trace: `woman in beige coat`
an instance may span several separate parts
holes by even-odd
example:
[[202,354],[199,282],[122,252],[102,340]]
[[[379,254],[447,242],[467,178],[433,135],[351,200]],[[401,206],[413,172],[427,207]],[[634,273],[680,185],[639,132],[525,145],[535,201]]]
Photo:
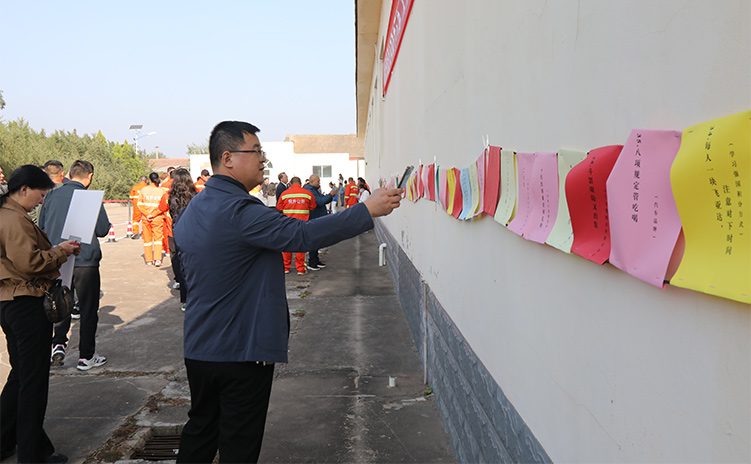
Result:
[[53,326],[46,318],[43,308],[44,292],[60,274],[59,268],[69,256],[80,251],[80,245],[71,240],[52,247],[45,233],[34,224],[28,213],[41,203],[47,193],[54,185],[45,172],[35,166],[25,165],[14,170],[9,179],[7,193],[0,195],[0,324],[6,337],[11,370],[0,397],[0,461],[13,454],[17,444],[18,462],[66,462],[67,457],[57,452],[43,429],[49,386],[50,351]]

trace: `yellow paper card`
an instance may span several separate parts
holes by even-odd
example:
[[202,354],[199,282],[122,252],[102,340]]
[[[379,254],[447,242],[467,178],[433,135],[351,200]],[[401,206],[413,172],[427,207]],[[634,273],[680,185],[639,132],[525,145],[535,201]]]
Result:
[[751,110],[688,127],[683,133],[682,142],[671,169],[671,184],[686,240],[685,252],[677,271],[669,284],[751,304],[751,228],[749,222],[751,218]]
[[456,190],[456,179],[454,170],[450,168],[447,171],[447,182],[448,202],[447,214],[452,215],[454,207],[455,194]]

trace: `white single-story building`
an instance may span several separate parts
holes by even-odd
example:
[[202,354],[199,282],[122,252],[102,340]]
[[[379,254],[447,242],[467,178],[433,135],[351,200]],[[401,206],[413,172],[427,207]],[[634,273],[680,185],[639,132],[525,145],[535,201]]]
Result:
[[[346,181],[349,177],[356,178],[364,175],[363,142],[352,134],[348,135],[288,135],[282,142],[263,142],[263,150],[267,153],[268,165],[265,174],[272,182],[277,182],[279,173],[284,172],[291,178],[295,176],[299,177],[303,183],[313,174],[319,175],[324,192],[330,182],[337,183],[340,173]],[[212,172],[208,154],[190,155],[190,167],[191,175],[195,180],[204,168]],[[366,179],[370,185],[376,184],[375,180]]]

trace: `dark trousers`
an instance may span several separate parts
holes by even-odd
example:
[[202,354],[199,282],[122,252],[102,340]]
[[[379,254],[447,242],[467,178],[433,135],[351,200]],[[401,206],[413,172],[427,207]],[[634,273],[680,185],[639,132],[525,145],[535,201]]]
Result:
[[[80,318],[79,322],[80,328],[79,358],[90,359],[95,353],[95,340],[98,323],[98,315],[101,283],[99,267],[74,267],[72,284],[75,289],[78,299]],[[68,317],[55,325],[54,334],[52,341],[53,345],[68,343],[68,334],[71,324],[71,318]]]
[[52,334],[52,325],[43,314],[43,297],[21,296],[11,301],[0,302],[0,324],[6,337],[11,369],[8,378],[0,396],[0,449],[3,455],[11,454],[15,446],[18,446],[18,462],[29,463],[43,462],[45,457],[54,452],[54,447],[43,429],[43,424],[48,400],[50,357],[50,345]]
[[314,249],[316,250],[310,250],[309,253],[309,258],[308,262],[310,266],[318,266],[319,262],[318,249]]
[[[73,286],[78,296],[78,308],[81,318],[78,322],[80,329],[80,339],[78,347],[79,358],[90,359],[96,351],[96,330],[99,323],[99,295],[102,285],[98,267],[73,267]],[[55,333],[52,339],[52,345],[64,345],[68,343],[68,333],[70,329],[70,315],[55,325]]]
[[257,463],[261,448],[273,377],[274,366],[258,364],[254,362],[208,362],[185,359],[191,395],[191,408],[189,412],[189,419],[182,432],[177,463],[211,463],[218,449],[220,456],[219,463]]
[[183,279],[182,275],[179,250],[173,236],[169,236],[168,239],[171,253],[170,257],[172,269],[175,277],[175,281],[180,284],[180,302],[185,304],[187,296],[187,288]]

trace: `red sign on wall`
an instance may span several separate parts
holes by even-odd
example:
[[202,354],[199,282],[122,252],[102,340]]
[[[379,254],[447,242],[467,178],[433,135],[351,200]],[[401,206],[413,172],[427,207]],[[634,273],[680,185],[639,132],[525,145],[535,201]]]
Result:
[[387,33],[383,64],[383,77],[384,87],[383,94],[386,95],[394,65],[396,61],[406,25],[414,2],[414,0],[393,0]]

